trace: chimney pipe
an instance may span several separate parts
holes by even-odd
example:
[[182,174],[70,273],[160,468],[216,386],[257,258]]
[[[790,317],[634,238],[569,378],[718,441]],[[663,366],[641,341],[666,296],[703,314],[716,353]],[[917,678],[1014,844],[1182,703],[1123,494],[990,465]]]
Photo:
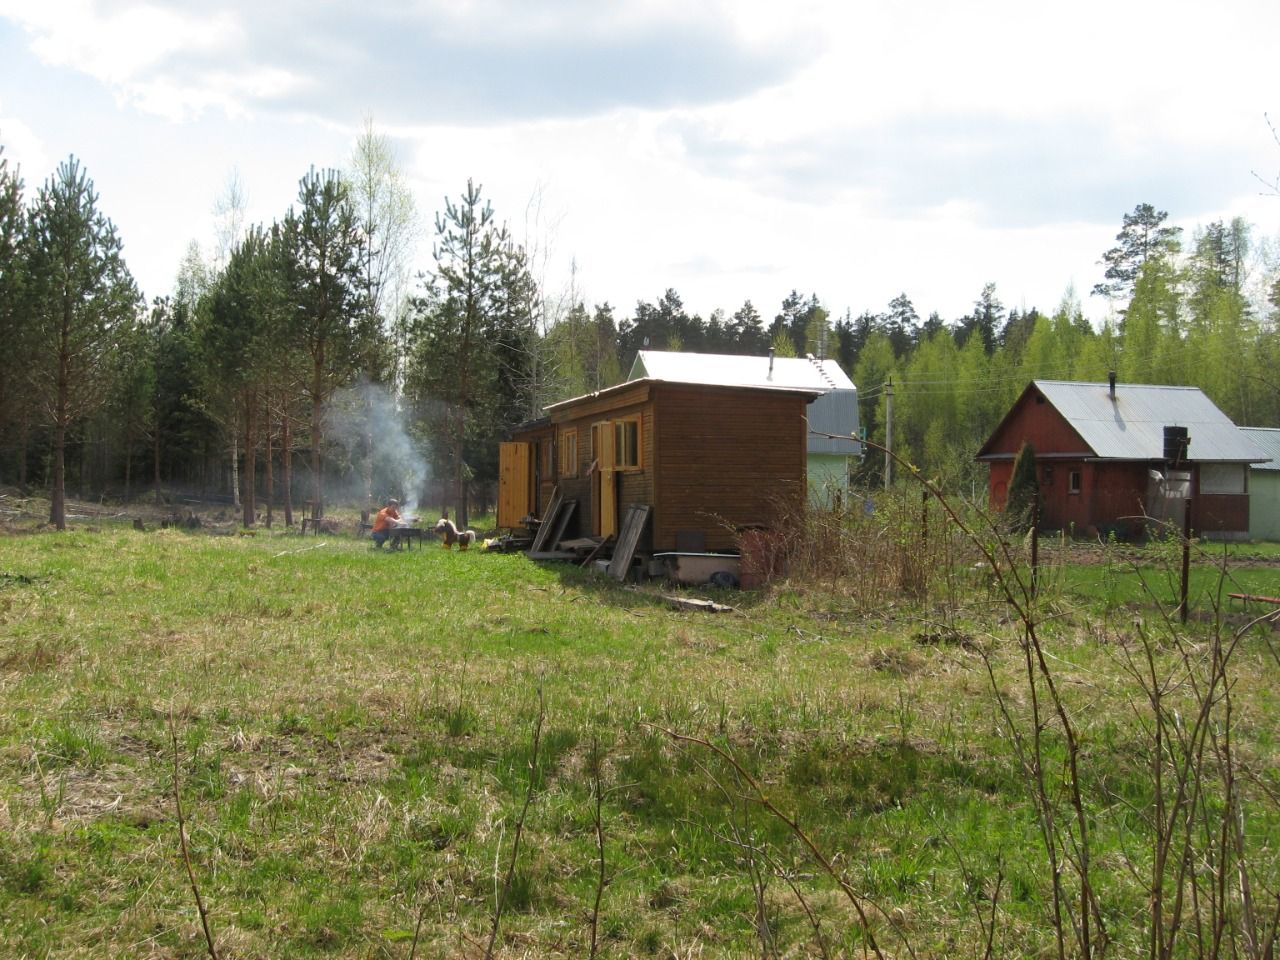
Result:
[[775,348],[770,347],[768,355],[769,362],[768,369],[768,376],[767,378],[771,380],[774,363],[775,353]]
[[1116,386],[1117,376],[1115,371],[1110,371],[1108,375],[1109,383],[1109,393],[1111,401],[1115,403],[1116,397]]

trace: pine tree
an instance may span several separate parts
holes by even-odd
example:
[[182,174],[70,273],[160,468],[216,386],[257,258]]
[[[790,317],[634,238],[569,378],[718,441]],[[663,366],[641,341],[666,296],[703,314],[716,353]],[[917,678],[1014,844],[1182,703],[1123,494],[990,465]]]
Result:
[[53,430],[53,468],[50,521],[59,531],[65,529],[65,454],[69,429],[98,409],[108,398],[116,370],[116,342],[137,318],[141,298],[122,257],[121,244],[113,224],[99,209],[94,185],[74,156],[63,163],[40,190],[30,220],[28,274],[31,284],[31,318],[37,342],[43,346],[30,367],[32,385]]
[[334,170],[319,173],[313,169],[299,181],[298,210],[291,209],[282,225],[283,267],[290,312],[290,338],[303,346],[310,361],[305,393],[310,405],[310,437],[314,516],[321,517],[324,511],[324,455],[325,407],[333,392],[350,381],[366,354],[366,345],[374,333],[370,316],[364,305],[364,285],[359,258],[361,246],[360,231],[346,181]]
[[1141,203],[1136,206],[1133,212],[1123,216],[1121,231],[1115,237],[1119,244],[1105,252],[1101,262],[1107,265],[1103,280],[1093,288],[1093,293],[1119,301],[1126,301],[1131,295],[1142,268],[1150,259],[1177,251],[1181,228],[1165,225],[1168,214],[1164,211],[1157,211],[1151,204]]
[[200,358],[201,385],[208,409],[221,411],[226,430],[234,433],[244,454],[244,472],[240,483],[244,527],[253,526],[256,515],[256,458],[264,423],[267,397],[277,373],[276,361],[287,339],[283,313],[284,294],[278,250],[270,233],[262,227],[253,227],[232,249],[225,269],[209,293],[207,306],[197,330],[196,343]]
[[762,355],[767,349],[767,342],[760,315],[749,299],[730,317],[727,329],[730,345],[725,352],[741,355]]
[[983,288],[979,297],[975,302],[973,313],[961,321],[956,330],[957,345],[963,347],[976,335],[988,357],[994,350],[997,340],[996,331],[1003,325],[1004,307],[996,295],[996,287],[994,283],[986,283]]
[[26,219],[22,199],[23,184],[17,170],[11,170],[0,146],[0,342],[5,346],[0,352],[0,453],[7,447],[14,449],[18,466],[16,471],[18,483],[26,484],[25,467],[28,435],[33,413],[29,395],[21,387],[28,364],[32,345],[31,332],[22,302],[25,292],[25,244]]
[[[445,200],[445,212],[436,216],[435,276],[416,303],[407,388],[439,464],[446,465],[452,488],[451,498],[459,525],[468,522],[471,480],[489,456],[493,438],[492,425],[501,405],[495,348],[501,340],[507,364],[515,362],[510,350],[518,348],[517,317],[523,316],[513,285],[523,282],[512,268],[513,253],[507,229],[497,223],[491,204],[483,199],[481,186],[469,180],[460,201]],[[508,371],[507,385],[513,385],[519,371]]]

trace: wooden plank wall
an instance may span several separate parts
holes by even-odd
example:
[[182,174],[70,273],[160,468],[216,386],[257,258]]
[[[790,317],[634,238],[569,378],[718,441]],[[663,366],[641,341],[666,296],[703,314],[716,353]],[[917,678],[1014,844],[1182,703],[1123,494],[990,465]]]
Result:
[[803,415],[807,405],[804,396],[755,390],[729,390],[670,384],[655,385],[656,405],[655,459],[658,468],[652,525],[654,551],[674,549],[676,530],[703,530],[708,550],[736,549],[735,528],[750,523],[777,524],[781,514],[804,501],[806,441]]
[[[644,391],[627,392],[617,397],[618,406],[611,408],[596,402],[571,410],[572,416],[557,423],[557,431],[566,428],[577,428],[578,469],[576,478],[560,478],[559,485],[564,497],[578,501],[579,505],[565,537],[590,535],[593,515],[592,492],[593,483],[587,472],[596,455],[591,446],[591,423],[638,415],[641,419],[642,466],[640,471],[618,472],[618,502],[621,514],[629,504],[653,504],[654,476],[654,411],[647,387]],[[642,543],[641,548],[646,549],[648,544]]]
[[1089,456],[1092,452],[1079,435],[1053,406],[1043,399],[1037,390],[1031,390],[1024,395],[1007,420],[992,439],[986,450],[986,454],[1018,454],[1024,441],[1029,441],[1037,455],[1052,453],[1056,454],[1073,453]]

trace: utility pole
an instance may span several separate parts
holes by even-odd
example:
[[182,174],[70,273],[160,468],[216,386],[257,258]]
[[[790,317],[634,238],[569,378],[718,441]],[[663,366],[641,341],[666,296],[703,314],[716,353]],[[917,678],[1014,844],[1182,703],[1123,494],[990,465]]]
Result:
[[885,385],[886,411],[885,462],[884,479],[885,489],[890,490],[892,478],[892,440],[893,418],[893,389],[891,376]]

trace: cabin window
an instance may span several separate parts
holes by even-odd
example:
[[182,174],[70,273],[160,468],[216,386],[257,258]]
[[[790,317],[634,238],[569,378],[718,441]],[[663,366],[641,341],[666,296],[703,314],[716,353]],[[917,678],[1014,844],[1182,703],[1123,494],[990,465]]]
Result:
[[615,439],[614,460],[616,469],[625,469],[637,470],[641,467],[640,450],[640,419],[638,416],[620,420],[614,422]]
[[559,477],[576,477],[578,473],[578,456],[577,445],[578,433],[575,427],[561,432],[559,439]]
[[1205,463],[1200,465],[1200,493],[1205,494],[1230,495],[1240,495],[1247,492],[1246,479],[1246,467],[1242,464],[1219,463],[1217,464]]
[[1069,494],[1079,494],[1082,489],[1082,473],[1078,470],[1073,470],[1069,472]]

